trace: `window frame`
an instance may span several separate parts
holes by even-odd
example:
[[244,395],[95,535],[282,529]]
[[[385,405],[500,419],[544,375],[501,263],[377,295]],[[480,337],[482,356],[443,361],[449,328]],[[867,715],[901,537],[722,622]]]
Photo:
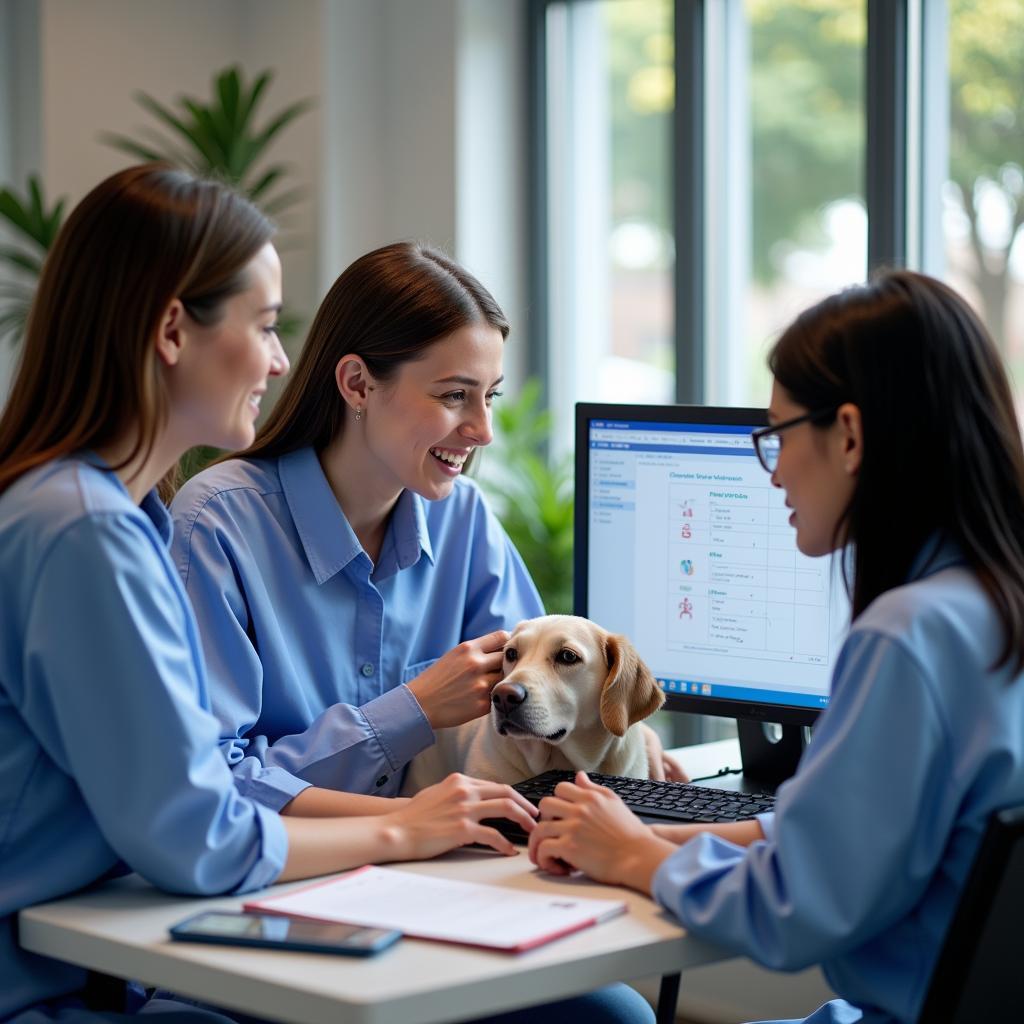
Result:
[[[946,0],[866,0],[867,36],[865,51],[865,199],[868,221],[868,273],[882,266],[914,266],[936,275],[942,272],[942,229],[923,214],[933,208],[941,185],[945,136],[942,125],[946,71],[947,19]],[[736,262],[734,253],[722,251],[708,168],[715,155],[709,152],[707,105],[716,95],[708,76],[722,75],[723,64],[709,48],[709,28],[731,32],[743,0],[673,0],[676,98],[672,121],[672,221],[675,234],[674,311],[675,401],[700,405],[706,398],[710,361],[708,350],[709,325],[728,315],[720,285],[723,267]],[[551,393],[548,366],[551,261],[548,249],[547,44],[545,27],[550,6],[591,3],[597,0],[528,0],[531,127],[530,140],[530,306],[533,311],[527,371],[540,380],[547,401]]]

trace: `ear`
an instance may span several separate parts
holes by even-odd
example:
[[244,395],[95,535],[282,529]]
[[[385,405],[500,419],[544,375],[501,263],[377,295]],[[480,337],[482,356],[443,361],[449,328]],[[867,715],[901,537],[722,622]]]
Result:
[[167,366],[175,366],[179,362],[185,346],[186,332],[182,329],[186,314],[180,299],[174,298],[162,315],[155,337],[156,356]]
[[375,383],[363,359],[357,355],[346,355],[340,359],[335,368],[335,379],[338,390],[345,402],[353,409],[363,410],[367,403],[368,393],[374,389]]
[[848,475],[856,476],[859,471],[863,452],[863,434],[861,413],[858,407],[852,403],[844,403],[838,409],[836,415],[842,446],[842,455],[844,468]]
[[603,725],[614,735],[621,737],[631,725],[646,718],[659,708],[665,700],[664,695],[646,664],[641,660],[632,644],[624,636],[608,634],[605,643],[606,656],[609,668],[602,690],[600,704],[600,714]]

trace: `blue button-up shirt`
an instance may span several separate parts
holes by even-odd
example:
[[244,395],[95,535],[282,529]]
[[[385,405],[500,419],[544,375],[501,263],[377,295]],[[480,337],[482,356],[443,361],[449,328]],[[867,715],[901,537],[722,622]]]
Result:
[[833,988],[850,1003],[829,1004],[814,1021],[862,1019],[870,1022],[916,1021],[930,975],[988,818],[995,809],[1024,801],[1024,680],[1008,668],[992,669],[1005,641],[1000,622],[980,583],[948,547],[919,560],[911,583],[880,596],[857,620],[836,664],[830,700],[794,778],[780,788],[774,814],[761,818],[767,839],[744,849],[705,834],[685,844],[660,867],[654,879],[654,897],[693,931],[773,968],[794,969],[820,961]]
[[79,969],[21,951],[16,942],[16,913],[24,906],[59,897],[128,866],[166,890],[201,894],[245,890],[269,884],[278,876],[288,851],[286,833],[277,815],[239,795],[219,751],[217,722],[205,708],[204,668],[194,621],[183,587],[167,555],[170,518],[154,493],[136,507],[114,473],[80,458],[65,458],[26,473],[0,497],[0,999],[0,1018],[40,1001],[80,988],[84,977]]
[[433,731],[407,683],[458,643],[544,613],[541,601],[520,558],[473,483],[460,477],[448,498],[431,503],[405,490],[394,508],[376,565],[366,555],[332,492],[313,449],[304,448],[275,460],[232,460],[210,468],[186,483],[171,505],[175,523],[174,558],[196,612],[208,664],[213,708],[221,723],[223,748],[242,791],[278,810],[308,784],[385,796],[398,793],[403,765],[434,741]]

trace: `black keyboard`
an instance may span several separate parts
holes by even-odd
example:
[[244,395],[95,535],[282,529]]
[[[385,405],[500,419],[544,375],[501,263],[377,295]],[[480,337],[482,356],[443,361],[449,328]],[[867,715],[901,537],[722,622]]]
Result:
[[[729,822],[749,819],[774,808],[774,797],[766,793],[748,794],[696,785],[587,773],[591,780],[616,792],[627,806],[644,821],[663,824]],[[552,793],[559,782],[573,780],[576,773],[566,770],[553,770],[515,784],[514,788],[535,805]],[[489,819],[485,823],[493,826],[514,841],[525,842],[526,836],[517,824],[504,819]]]

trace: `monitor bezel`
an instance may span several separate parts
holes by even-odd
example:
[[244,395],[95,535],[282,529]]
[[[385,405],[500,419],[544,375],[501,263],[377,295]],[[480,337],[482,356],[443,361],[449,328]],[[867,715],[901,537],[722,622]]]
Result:
[[[761,408],[667,405],[662,406],[612,403],[577,403],[575,419],[575,482],[573,584],[575,614],[587,617],[589,529],[589,471],[590,463],[589,424],[592,419],[614,419],[652,422],[767,426],[767,411]],[[815,723],[821,710],[782,704],[761,704],[733,699],[666,693],[664,708],[668,710],[790,725],[810,726]]]

